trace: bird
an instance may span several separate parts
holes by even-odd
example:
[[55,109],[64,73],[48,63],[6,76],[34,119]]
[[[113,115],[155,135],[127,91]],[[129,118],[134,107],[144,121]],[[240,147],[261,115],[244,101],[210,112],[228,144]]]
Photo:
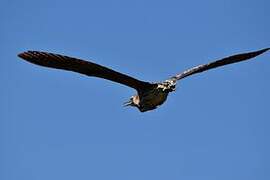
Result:
[[208,70],[235,63],[248,60],[253,58],[268,51],[270,48],[264,48],[256,51],[238,54],[226,57],[209,63],[196,66],[188,69],[167,79],[167,80],[159,82],[151,82],[143,81],[122,73],[116,71],[104,66],[88,61],[76,58],[58,54],[40,51],[26,51],[18,54],[18,58],[19,57],[31,63],[41,66],[52,68],[59,69],[76,72],[82,74],[89,76],[101,78],[125,85],[134,89],[138,92],[136,95],[131,96],[129,100],[122,105],[127,106],[136,107],[141,112],[146,112],[155,109],[161,105],[166,101],[169,94],[170,93],[176,90],[176,85],[178,81],[195,74],[203,72]]

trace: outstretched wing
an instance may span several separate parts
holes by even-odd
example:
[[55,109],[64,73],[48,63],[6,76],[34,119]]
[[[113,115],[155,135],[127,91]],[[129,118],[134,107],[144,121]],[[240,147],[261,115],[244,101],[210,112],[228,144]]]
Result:
[[207,64],[199,65],[195,67],[189,69],[171,78],[174,79],[179,80],[191,75],[205,71],[211,69],[215,68],[229,64],[235,63],[243,61],[248,60],[257,56],[269,50],[270,48],[266,48],[261,50],[247,53],[239,54],[227,57],[220,60],[215,61]]
[[42,66],[71,71],[87,75],[88,76],[93,76],[106,79],[109,80],[131,87],[139,91],[152,86],[150,83],[138,80],[134,78],[121,73],[115,71],[100,65],[90,62],[70,57],[57,54],[50,53],[37,51],[29,51],[18,54],[19,57],[29,62]]

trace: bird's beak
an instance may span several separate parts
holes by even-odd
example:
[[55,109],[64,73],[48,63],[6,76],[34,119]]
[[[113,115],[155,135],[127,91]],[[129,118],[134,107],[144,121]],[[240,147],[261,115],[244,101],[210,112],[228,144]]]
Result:
[[130,106],[133,104],[132,100],[130,100],[126,102],[122,105],[125,107]]

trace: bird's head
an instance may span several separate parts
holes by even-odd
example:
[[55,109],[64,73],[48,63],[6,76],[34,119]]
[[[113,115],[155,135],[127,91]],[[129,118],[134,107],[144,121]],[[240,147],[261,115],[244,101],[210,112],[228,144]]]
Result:
[[126,106],[130,106],[139,107],[139,104],[140,100],[138,95],[134,95],[136,96],[130,96],[132,97],[128,100],[130,101],[128,101],[123,104],[126,108]]

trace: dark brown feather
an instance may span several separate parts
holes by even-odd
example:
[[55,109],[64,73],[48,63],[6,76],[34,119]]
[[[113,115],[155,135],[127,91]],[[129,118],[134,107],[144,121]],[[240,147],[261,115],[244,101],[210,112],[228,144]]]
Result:
[[235,63],[243,61],[248,60],[257,56],[269,50],[270,48],[266,48],[258,51],[246,53],[240,54],[235,55],[224,58],[220,60],[215,61],[210,63],[197,66],[189,69],[173,77],[171,78],[179,80],[188,76],[205,71],[211,69],[215,68],[229,64]]
[[121,73],[120,73],[108,68],[91,62],[82,60],[75,58],[70,57],[57,54],[50,53],[37,51],[29,51],[18,54],[19,57],[29,62],[42,66],[53,68],[66,70],[75,72],[87,75],[88,76],[92,76],[102,78],[116,82],[133,88],[139,91],[152,87],[152,84],[147,82],[141,81],[134,78]]

